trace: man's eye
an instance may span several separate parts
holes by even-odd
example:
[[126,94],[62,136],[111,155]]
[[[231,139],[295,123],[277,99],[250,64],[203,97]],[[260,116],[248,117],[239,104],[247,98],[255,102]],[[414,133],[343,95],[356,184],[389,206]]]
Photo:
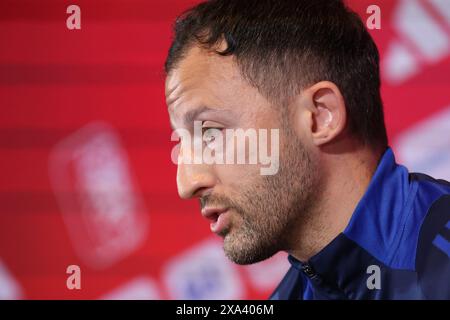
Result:
[[206,141],[210,141],[214,139],[214,135],[211,134],[211,130],[210,129],[206,129],[204,132],[203,137],[204,135],[204,140]]
[[221,131],[220,130],[219,128],[203,128],[203,133],[204,141],[206,142],[210,142],[214,141],[215,137],[214,131],[215,132],[217,130]]
[[203,139],[205,143],[211,143],[215,141],[219,133],[220,135],[223,129],[224,128],[212,127],[204,127],[203,130]]

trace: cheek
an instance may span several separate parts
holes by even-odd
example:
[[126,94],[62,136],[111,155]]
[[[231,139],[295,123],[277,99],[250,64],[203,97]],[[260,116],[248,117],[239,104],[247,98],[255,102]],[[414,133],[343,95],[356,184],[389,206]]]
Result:
[[250,165],[226,164],[224,165],[216,165],[215,171],[219,180],[221,185],[226,188],[230,187],[236,191],[248,189],[260,175],[260,165]]

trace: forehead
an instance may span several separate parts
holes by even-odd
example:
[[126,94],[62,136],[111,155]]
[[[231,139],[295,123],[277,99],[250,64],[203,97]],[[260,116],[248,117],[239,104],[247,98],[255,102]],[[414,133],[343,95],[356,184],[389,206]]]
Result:
[[195,80],[200,80],[206,77],[210,80],[217,80],[226,78],[236,76],[238,72],[237,68],[234,64],[232,56],[221,56],[214,52],[209,50],[203,49],[197,46],[193,46],[192,48],[188,49],[184,56],[180,60],[167,78],[166,85],[166,89],[170,89],[178,81],[184,81],[192,79]]
[[211,51],[194,46],[186,54],[166,78],[165,87],[166,98],[169,109],[177,109],[177,106],[189,100],[194,100],[199,98],[203,99],[216,100],[214,101],[202,101],[203,104],[210,103],[214,104],[217,100],[233,102],[233,97],[254,94],[254,90],[243,78],[234,60],[233,56],[221,56]]

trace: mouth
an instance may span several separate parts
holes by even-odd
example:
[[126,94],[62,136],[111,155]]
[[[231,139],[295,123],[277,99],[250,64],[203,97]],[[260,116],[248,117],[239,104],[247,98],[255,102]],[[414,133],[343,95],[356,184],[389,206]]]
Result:
[[202,211],[202,216],[211,221],[210,226],[211,231],[216,234],[221,235],[219,234],[223,234],[223,231],[228,227],[230,222],[229,213],[229,209],[227,208],[204,208]]

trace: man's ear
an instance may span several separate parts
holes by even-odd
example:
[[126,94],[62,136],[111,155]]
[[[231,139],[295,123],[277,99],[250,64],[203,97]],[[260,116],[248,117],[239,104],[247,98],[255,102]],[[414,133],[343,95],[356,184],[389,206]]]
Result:
[[334,83],[327,81],[322,81],[304,90],[302,94],[302,101],[308,112],[305,114],[308,118],[306,122],[307,126],[306,130],[307,135],[310,136],[311,141],[314,145],[319,146],[323,145],[331,141],[344,131],[346,125],[347,115],[344,99],[339,89]]

